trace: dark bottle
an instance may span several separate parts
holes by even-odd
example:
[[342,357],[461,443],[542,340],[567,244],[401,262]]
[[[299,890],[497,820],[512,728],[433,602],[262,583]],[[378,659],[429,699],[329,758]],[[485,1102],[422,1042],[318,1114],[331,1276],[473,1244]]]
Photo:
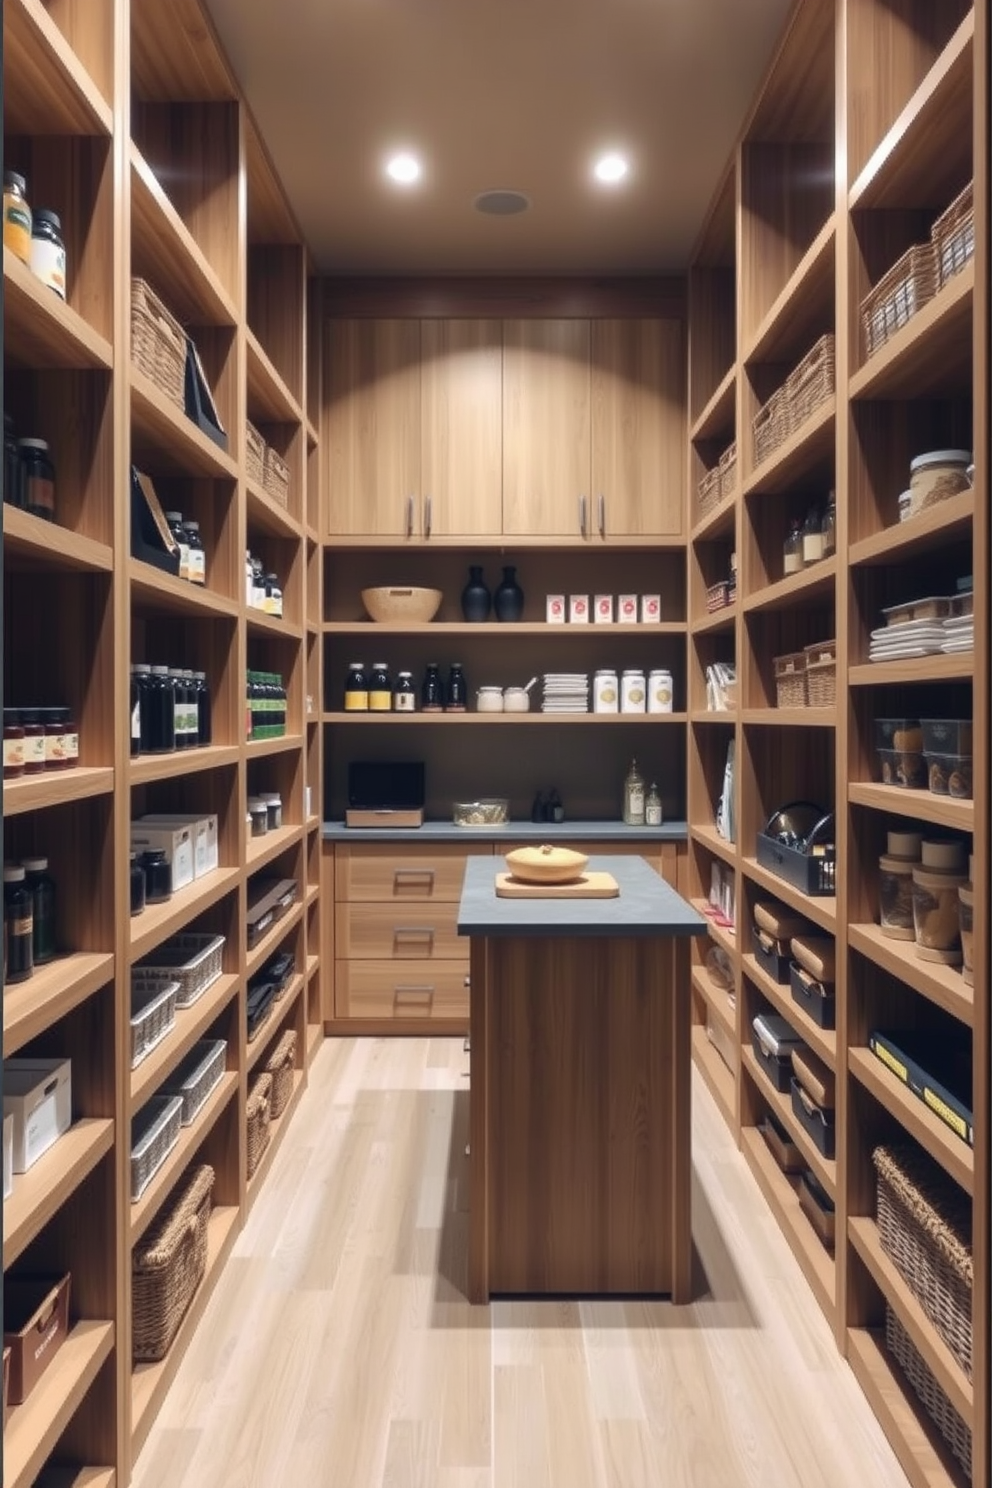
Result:
[[139,753],[143,754],[153,752],[151,732],[152,728],[151,703],[150,693],[151,689],[151,667],[146,663],[136,663],[132,668],[132,675],[137,685],[139,703],[140,743]]
[[172,536],[179,550],[180,565],[178,577],[189,580],[189,553],[188,540],[181,511],[166,511],[164,515]]
[[416,696],[412,680],[412,674],[408,671],[400,671],[393,690],[393,710],[397,712],[416,712]]
[[503,566],[503,579],[494,594],[494,607],[497,620],[503,622],[513,622],[521,620],[524,607],[524,592],[516,580],[516,570],[514,566]]
[[46,521],[54,521],[56,508],[55,481],[55,469],[50,456],[47,442],[37,438],[22,438],[18,444],[22,468],[23,505],[28,512]]
[[190,582],[203,586],[206,584],[206,558],[204,546],[200,534],[199,521],[188,521],[183,524],[188,553],[188,569]]
[[145,904],[152,904],[165,902],[171,898],[172,890],[171,867],[164,849],[149,849],[142,853],[141,859],[145,883]]
[[194,674],[196,689],[197,740],[200,746],[210,745],[212,741],[212,724],[211,695],[205,672],[197,670]]
[[369,706],[368,687],[368,679],[362,662],[349,663],[344,696],[344,711],[367,711]]
[[288,718],[287,693],[281,674],[273,676],[276,707],[277,731],[280,737],[286,735]]
[[468,622],[485,622],[489,617],[491,606],[491,595],[483,579],[483,570],[481,566],[469,566],[469,580],[461,595],[461,606],[464,619]]
[[24,505],[23,482],[23,469],[20,456],[18,442],[15,436],[13,421],[10,415],[4,412],[4,479],[3,502],[22,509]]
[[422,685],[421,696],[422,710],[426,712],[442,712],[444,707],[444,689],[439,673],[439,665],[435,661],[427,664],[425,675]]
[[186,697],[185,723],[188,748],[196,748],[199,743],[199,730],[197,696],[197,686],[194,672],[190,669],[184,669],[182,676]]
[[48,857],[26,858],[22,865],[25,871],[25,884],[32,897],[33,929],[32,947],[34,965],[41,965],[53,960],[56,954],[56,883],[48,872]]
[[4,981],[8,984],[24,981],[33,974],[33,898],[25,882],[25,869],[20,866],[5,866],[3,871],[4,893]]
[[461,663],[453,663],[450,668],[446,704],[446,711],[457,712],[465,712],[467,704],[467,687]]
[[383,662],[373,663],[369,678],[368,706],[370,711],[386,712],[390,710],[392,705],[392,688],[387,664]]
[[132,852],[130,856],[130,912],[132,916],[141,912],[145,906],[145,880],[144,871],[139,854]]
[[151,743],[149,752],[156,753],[172,752],[175,748],[175,715],[174,694],[167,667],[162,665],[152,666],[148,694],[151,718],[149,735]]
[[141,685],[139,680],[138,665],[132,663],[130,677],[130,756],[135,757],[141,754],[141,748],[142,722],[141,717]]
[[168,679],[172,689],[174,725],[174,747],[178,750],[187,749],[189,742],[186,715],[187,699],[182,670],[177,668],[169,668],[167,672]]

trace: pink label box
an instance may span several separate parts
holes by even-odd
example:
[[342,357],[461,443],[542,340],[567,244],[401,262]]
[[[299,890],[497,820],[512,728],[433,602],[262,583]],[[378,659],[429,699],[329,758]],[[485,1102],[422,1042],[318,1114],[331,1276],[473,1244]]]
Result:
[[643,594],[641,598],[640,614],[642,624],[658,623],[660,619],[660,594]]
[[566,603],[564,594],[548,594],[546,598],[546,619],[548,623],[565,623],[566,613]]
[[618,619],[620,624],[636,624],[638,620],[638,595],[619,595],[618,602]]
[[594,623],[605,624],[614,623],[614,599],[612,595],[595,595],[594,600],[593,617]]

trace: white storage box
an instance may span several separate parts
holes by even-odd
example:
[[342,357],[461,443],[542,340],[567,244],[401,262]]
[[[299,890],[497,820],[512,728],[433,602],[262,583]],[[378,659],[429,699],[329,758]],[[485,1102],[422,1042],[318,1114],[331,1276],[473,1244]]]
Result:
[[190,885],[194,878],[194,855],[193,834],[188,825],[157,824],[143,820],[131,823],[130,851],[141,853],[146,850],[164,850],[170,867],[172,891],[176,892]]
[[71,1061],[67,1059],[13,1059],[3,1061],[3,1101],[4,1117],[13,1116],[12,1150],[13,1173],[26,1173],[71,1125]]
[[3,1118],[3,1197],[5,1201],[10,1196],[13,1190],[13,1143],[14,1121],[13,1114],[5,1114]]
[[546,623],[564,623],[566,618],[566,602],[564,594],[548,594],[546,598]]
[[638,596],[634,594],[623,594],[618,597],[617,606],[617,619],[620,624],[638,624]]
[[614,598],[612,594],[599,594],[594,597],[593,619],[596,624],[612,624],[614,620]]
[[568,619],[570,624],[579,623],[589,623],[589,594],[569,594],[569,600]]
[[193,879],[198,879],[219,868],[218,819],[217,814],[197,815],[155,813],[141,818],[141,824],[189,827],[193,841]]

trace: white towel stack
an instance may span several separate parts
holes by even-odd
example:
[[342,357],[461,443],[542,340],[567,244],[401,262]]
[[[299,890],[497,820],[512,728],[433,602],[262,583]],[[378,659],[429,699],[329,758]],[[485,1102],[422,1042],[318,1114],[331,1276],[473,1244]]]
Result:
[[588,674],[553,673],[544,675],[543,686],[542,712],[554,714],[588,713],[589,695],[589,683]]

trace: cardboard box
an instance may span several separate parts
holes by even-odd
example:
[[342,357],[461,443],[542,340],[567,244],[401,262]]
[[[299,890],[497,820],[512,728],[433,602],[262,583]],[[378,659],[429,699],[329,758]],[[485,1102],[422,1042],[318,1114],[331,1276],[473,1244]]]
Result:
[[641,599],[640,618],[642,624],[659,623],[661,615],[660,594],[642,594]]
[[5,1201],[10,1196],[13,1190],[13,1143],[14,1121],[13,1113],[5,1113],[3,1117],[3,1197]]
[[589,596],[585,594],[570,594],[569,599],[568,619],[570,623],[587,623],[589,619]]
[[141,852],[150,849],[164,850],[170,867],[173,893],[193,883],[194,877],[194,845],[193,832],[188,824],[169,824],[140,820],[131,824],[130,846],[132,851]]
[[27,1059],[14,1058],[3,1061],[3,1113],[13,1117],[12,1149],[13,1173],[26,1173],[71,1125],[71,1061],[67,1059]]
[[64,1342],[68,1332],[69,1316],[70,1273],[60,1277],[12,1278],[4,1280],[4,1346],[10,1346],[8,1397],[10,1405],[18,1405],[27,1399]]
[[614,623],[614,599],[611,595],[598,595],[594,596],[593,617],[594,623],[605,624]]
[[548,623],[565,623],[566,615],[566,606],[564,594],[548,594],[546,598],[546,619]]
[[193,870],[195,880],[219,868],[218,818],[216,814],[203,815],[155,813],[141,818],[139,824],[188,826],[193,836]]
[[622,624],[638,624],[638,596],[633,594],[619,595],[618,602],[618,622]]

